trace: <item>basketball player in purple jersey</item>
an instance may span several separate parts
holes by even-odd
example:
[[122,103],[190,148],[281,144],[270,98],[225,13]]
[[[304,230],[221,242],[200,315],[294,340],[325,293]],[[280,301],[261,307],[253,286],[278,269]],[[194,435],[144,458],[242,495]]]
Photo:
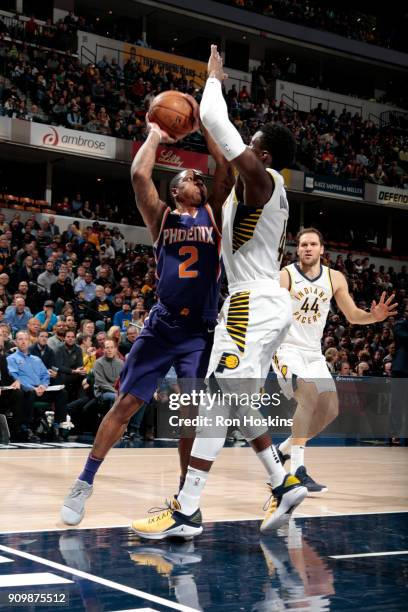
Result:
[[[123,434],[130,419],[144,402],[150,401],[156,389],[158,380],[163,378],[173,365],[179,379],[203,379],[206,373],[213,342],[213,333],[218,312],[218,300],[220,280],[220,234],[222,205],[231,190],[234,180],[231,168],[209,135],[205,134],[209,149],[216,162],[212,193],[209,198],[201,172],[192,169],[180,172],[170,183],[171,196],[175,204],[174,210],[161,201],[151,178],[159,143],[175,143],[157,124],[148,123],[149,136],[133,160],[131,174],[137,206],[152,237],[157,264],[158,285],[157,290],[159,301],[152,309],[141,333],[134,343],[121,374],[119,397],[104,418],[98,430],[93,447],[82,472],[64,501],[61,513],[62,519],[68,525],[78,525],[84,516],[86,499],[92,494],[94,477],[106,455]],[[193,438],[181,438],[179,449],[182,480],[187,469]],[[195,129],[200,125],[196,116]]]

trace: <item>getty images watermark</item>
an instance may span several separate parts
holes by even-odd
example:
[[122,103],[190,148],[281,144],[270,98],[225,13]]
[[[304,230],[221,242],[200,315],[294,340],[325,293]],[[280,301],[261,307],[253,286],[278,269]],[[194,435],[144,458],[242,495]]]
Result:
[[[280,407],[281,403],[280,392],[270,394],[265,392],[249,393],[223,392],[219,390],[213,393],[203,390],[192,390],[187,393],[169,393],[169,409],[175,411],[180,410],[185,414],[169,416],[169,424],[173,427],[238,427],[243,426],[262,427],[292,427],[293,419],[270,415],[262,415],[259,411],[263,408]],[[201,414],[195,414],[199,408]],[[185,416],[186,411],[190,416]]]

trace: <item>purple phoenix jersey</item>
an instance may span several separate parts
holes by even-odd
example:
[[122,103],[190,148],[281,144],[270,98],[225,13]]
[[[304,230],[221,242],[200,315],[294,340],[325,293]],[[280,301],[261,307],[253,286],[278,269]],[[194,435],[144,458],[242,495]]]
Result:
[[198,209],[195,217],[174,212],[168,207],[164,213],[159,236],[155,244],[158,282],[157,291],[160,301],[152,308],[140,334],[134,343],[121,374],[120,391],[134,396],[146,402],[150,401],[160,379],[164,378],[171,366],[175,368],[179,382],[186,392],[190,385],[195,385],[194,381],[205,377],[212,348],[214,324],[217,317],[221,267],[220,257],[221,237],[215,223],[212,211],[208,204]]
[[217,319],[221,269],[220,263],[221,237],[215,223],[211,208],[208,204],[199,208],[195,217],[185,214],[180,214],[168,208],[164,214],[160,234],[154,248],[157,265],[157,274],[158,280],[157,291],[160,301],[173,313],[183,315],[190,315],[195,318],[213,320]]

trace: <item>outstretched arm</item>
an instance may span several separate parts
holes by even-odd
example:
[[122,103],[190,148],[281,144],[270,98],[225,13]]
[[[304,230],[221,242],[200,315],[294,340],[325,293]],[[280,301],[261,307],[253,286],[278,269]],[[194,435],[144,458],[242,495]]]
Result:
[[228,76],[223,72],[222,59],[218,53],[216,45],[211,45],[211,53],[208,65],[208,76],[200,107],[200,113],[202,122],[211,135],[226,159],[236,167],[244,184],[244,201],[247,206],[261,207],[267,203],[273,193],[274,185],[270,175],[266,172],[263,164],[252,149],[245,145],[239,133],[229,120],[227,107],[222,94],[221,82]]
[[216,164],[211,193],[209,197],[209,203],[213,211],[215,220],[220,231],[222,228],[222,207],[226,199],[230,193],[234,185],[235,180],[233,170],[231,164],[226,160],[218,146],[208,131],[203,126],[202,130],[210,154],[213,158]]
[[137,206],[148,229],[152,237],[153,242],[155,242],[159,234],[163,215],[167,205],[160,198],[152,179],[152,174],[155,161],[157,148],[160,142],[174,142],[157,124],[149,123],[146,117],[147,127],[149,131],[147,139],[137,153],[132,163],[131,170],[131,178]]
[[393,294],[386,300],[386,294],[384,291],[378,303],[373,301],[369,312],[363,310],[357,307],[349,292],[347,282],[343,274],[338,271],[331,271],[333,286],[335,300],[340,309],[346,317],[349,322],[353,324],[366,325],[382,321],[389,317],[397,314],[397,303],[393,302],[394,296]]

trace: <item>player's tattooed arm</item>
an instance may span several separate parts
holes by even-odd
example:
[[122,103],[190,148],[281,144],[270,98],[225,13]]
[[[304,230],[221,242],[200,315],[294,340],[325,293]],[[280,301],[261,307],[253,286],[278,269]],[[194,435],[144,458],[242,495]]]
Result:
[[159,195],[152,179],[152,174],[155,162],[157,148],[160,142],[174,142],[157,124],[149,123],[146,118],[148,133],[147,139],[137,153],[132,163],[131,170],[131,178],[137,206],[148,229],[152,237],[154,243],[159,235],[163,215],[167,207],[165,203],[159,199]]
[[213,211],[216,223],[220,231],[222,227],[222,206],[230,193],[234,185],[235,179],[231,164],[227,161],[216,143],[204,126],[201,127],[210,154],[213,158],[216,164],[211,193],[209,197],[209,203]]
[[370,311],[366,311],[358,307],[350,294],[346,278],[341,272],[332,270],[331,273],[334,297],[338,306],[350,323],[360,325],[367,325],[382,321],[391,316],[396,316],[398,304],[393,301],[395,296],[392,295],[387,298],[386,292],[383,292],[378,302],[372,301]]

